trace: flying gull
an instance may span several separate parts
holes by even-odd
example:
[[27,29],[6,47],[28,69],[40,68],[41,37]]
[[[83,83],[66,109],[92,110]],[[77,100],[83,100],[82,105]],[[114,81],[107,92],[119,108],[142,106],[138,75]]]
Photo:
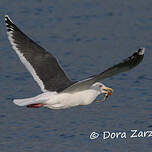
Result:
[[27,69],[31,74],[40,87],[42,92],[41,94],[31,98],[21,99],[16,99],[12,101],[19,106],[25,106],[33,108],[46,107],[53,109],[63,109],[72,107],[80,105],[87,105],[91,103],[101,94],[105,94],[105,99],[110,95],[112,95],[113,90],[105,86],[104,84],[100,83],[100,81],[109,77],[113,76],[122,72],[128,71],[136,66],[143,60],[145,48],[141,48],[136,52],[126,59],[119,63],[98,74],[92,76],[86,79],[80,81],[74,82],[68,77],[59,64],[54,56],[32,40],[27,36],[12,22],[10,18],[6,14],[5,20],[8,37],[13,49],[14,49],[21,61]]

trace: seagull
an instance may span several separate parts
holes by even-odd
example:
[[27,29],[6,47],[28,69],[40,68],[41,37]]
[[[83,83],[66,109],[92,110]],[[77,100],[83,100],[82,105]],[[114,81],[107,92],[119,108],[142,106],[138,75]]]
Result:
[[75,106],[86,105],[91,104],[100,94],[104,94],[106,99],[110,95],[112,95],[113,89],[105,86],[104,84],[100,82],[102,80],[123,72],[130,70],[136,66],[142,61],[144,56],[145,48],[140,48],[129,57],[117,64],[98,74],[89,77],[89,78],[79,81],[72,81],[63,70],[59,64],[56,58],[49,52],[36,43],[21,31],[11,20],[8,15],[5,15],[5,21],[8,38],[14,50],[24,65],[31,74],[36,82],[37,82],[41,89],[42,93],[34,97],[22,99],[14,99],[13,101],[16,105],[21,106],[25,106],[31,108],[35,108],[46,107],[52,109],[61,109],[70,108]]

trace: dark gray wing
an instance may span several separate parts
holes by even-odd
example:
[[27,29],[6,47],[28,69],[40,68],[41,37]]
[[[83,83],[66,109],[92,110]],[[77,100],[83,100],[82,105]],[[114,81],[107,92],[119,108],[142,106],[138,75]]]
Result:
[[55,57],[44,49],[29,38],[13,23],[7,15],[5,16],[5,20],[7,31],[8,37],[13,48],[19,57],[21,61],[32,75],[35,80],[39,85],[42,91],[44,92],[47,90],[52,91],[56,91],[61,90],[65,88],[73,83],[66,75],[62,69],[59,65]]
[[72,85],[64,90],[62,91],[65,92],[73,92],[85,90],[89,88],[90,86],[96,82],[100,81],[106,78],[113,76],[122,72],[128,71],[129,70],[135,67],[136,66],[143,60],[145,48],[141,48],[131,56],[126,59],[122,62],[116,65],[115,65],[112,67],[97,75],[93,76],[89,78],[78,82]]

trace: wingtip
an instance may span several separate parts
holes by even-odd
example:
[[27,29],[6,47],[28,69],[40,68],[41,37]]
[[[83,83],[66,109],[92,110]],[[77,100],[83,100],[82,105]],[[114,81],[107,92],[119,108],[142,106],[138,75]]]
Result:
[[144,55],[145,51],[145,48],[139,48],[137,53],[139,54],[137,55]]
[[7,25],[7,22],[9,22],[13,23],[9,16],[7,15],[5,15],[5,21]]
[[9,18],[10,21],[10,19],[8,15],[5,15],[5,20],[6,22]]

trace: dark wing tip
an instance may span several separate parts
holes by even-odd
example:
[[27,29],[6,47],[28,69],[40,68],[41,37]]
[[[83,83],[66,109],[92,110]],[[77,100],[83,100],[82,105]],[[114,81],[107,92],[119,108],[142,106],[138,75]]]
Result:
[[145,48],[139,48],[137,52],[133,53],[133,55],[128,58],[131,59],[136,58],[136,59],[140,58],[144,56]]
[[139,48],[137,52],[139,56],[140,55],[144,55],[145,49],[146,48]]
[[12,24],[12,22],[8,15],[5,15],[5,23],[8,24],[11,22]]
[[134,67],[140,63],[143,59],[145,50],[145,48],[139,48],[137,52],[133,53],[134,54],[126,59],[128,60],[125,60],[126,62],[130,67],[130,68]]
[[145,49],[146,48],[139,48],[138,51],[137,51],[134,53],[133,54],[131,57],[142,56],[144,55]]
[[5,14],[5,22],[8,23],[13,23],[7,14],[6,16]]
[[5,15],[5,22],[8,33],[9,32],[14,30],[14,24],[11,20],[8,15]]

